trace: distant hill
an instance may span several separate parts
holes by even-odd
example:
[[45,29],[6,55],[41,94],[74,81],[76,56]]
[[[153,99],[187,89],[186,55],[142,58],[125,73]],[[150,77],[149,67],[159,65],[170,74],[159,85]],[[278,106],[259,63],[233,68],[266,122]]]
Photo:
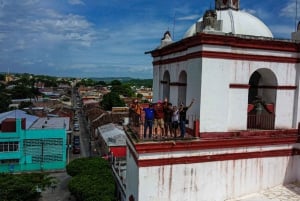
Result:
[[130,80],[134,78],[126,77],[99,77],[101,78],[97,77],[98,78],[94,77],[92,77],[88,79],[91,79],[97,82],[99,81],[103,81],[107,83],[108,83],[114,80],[119,80],[121,82],[125,82]]
[[103,81],[108,84],[109,83],[114,80],[118,80],[123,83],[129,83],[127,84],[138,86],[138,87],[143,86],[148,88],[152,88],[153,80],[154,79],[139,79],[128,77],[105,77],[101,78],[88,78],[96,82]]

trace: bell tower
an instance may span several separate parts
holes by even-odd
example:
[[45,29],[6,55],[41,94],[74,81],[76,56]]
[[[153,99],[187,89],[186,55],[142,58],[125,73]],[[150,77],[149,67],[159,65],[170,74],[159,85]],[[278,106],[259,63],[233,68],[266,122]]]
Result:
[[239,8],[240,0],[215,0],[215,9],[218,10],[224,10],[228,9],[239,10]]

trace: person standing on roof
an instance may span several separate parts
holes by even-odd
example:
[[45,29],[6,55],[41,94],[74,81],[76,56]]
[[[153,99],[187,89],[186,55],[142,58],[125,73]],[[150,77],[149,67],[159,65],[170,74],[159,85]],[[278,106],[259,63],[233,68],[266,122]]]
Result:
[[165,136],[167,137],[170,131],[170,135],[173,135],[171,134],[172,126],[172,113],[173,115],[172,103],[171,103],[167,101],[169,100],[165,99],[163,107],[164,115],[164,128]]
[[156,138],[158,135],[158,126],[160,129],[161,133],[161,137],[165,136],[164,135],[164,116],[163,105],[161,101],[160,100],[155,104],[154,109],[155,112],[154,117],[154,127]]
[[179,125],[181,134],[180,137],[183,138],[184,138],[186,131],[186,115],[187,110],[191,107],[195,100],[196,99],[193,99],[190,104],[189,106],[184,106],[182,102],[180,105],[179,108]]
[[130,107],[130,112],[132,120],[135,126],[139,126],[140,124],[141,116],[142,108],[139,103],[137,99],[134,99],[134,100]]
[[153,138],[152,137],[152,128],[154,119],[154,115],[155,111],[154,111],[152,103],[150,103],[148,108],[143,108],[144,113],[145,112],[144,129],[144,139],[148,138],[147,137],[147,131],[149,128],[149,139]]

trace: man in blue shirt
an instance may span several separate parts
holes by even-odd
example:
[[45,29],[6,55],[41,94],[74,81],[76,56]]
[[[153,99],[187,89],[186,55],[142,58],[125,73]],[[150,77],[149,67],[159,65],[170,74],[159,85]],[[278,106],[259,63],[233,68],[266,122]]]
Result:
[[150,103],[148,108],[143,108],[143,109],[145,113],[144,130],[144,139],[146,139],[147,134],[147,130],[149,127],[149,139],[153,138],[152,137],[152,129],[154,118],[154,111],[152,103]]

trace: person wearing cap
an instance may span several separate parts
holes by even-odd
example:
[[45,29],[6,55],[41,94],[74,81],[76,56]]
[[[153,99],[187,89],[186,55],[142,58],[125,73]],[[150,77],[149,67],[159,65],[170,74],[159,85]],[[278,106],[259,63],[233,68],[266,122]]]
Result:
[[159,101],[155,104],[154,109],[155,113],[154,114],[154,127],[155,135],[158,136],[158,127],[159,127],[161,131],[161,135],[163,138],[164,134],[164,116],[163,105],[161,101],[162,100],[157,100]]
[[153,138],[152,137],[152,129],[154,118],[154,113],[153,104],[151,103],[149,103],[149,107],[147,108],[143,108],[144,113],[145,111],[144,127],[144,139],[148,138],[147,137],[147,131],[149,128],[149,139]]
[[186,114],[187,110],[191,107],[195,100],[196,99],[193,99],[190,104],[189,106],[184,106],[183,103],[180,104],[179,109],[179,125],[181,134],[180,137],[183,138],[184,138],[186,131],[185,125],[186,123]]
[[130,107],[130,113],[135,126],[139,126],[140,120],[142,109],[142,108],[139,103],[137,99],[134,99],[133,102]]

